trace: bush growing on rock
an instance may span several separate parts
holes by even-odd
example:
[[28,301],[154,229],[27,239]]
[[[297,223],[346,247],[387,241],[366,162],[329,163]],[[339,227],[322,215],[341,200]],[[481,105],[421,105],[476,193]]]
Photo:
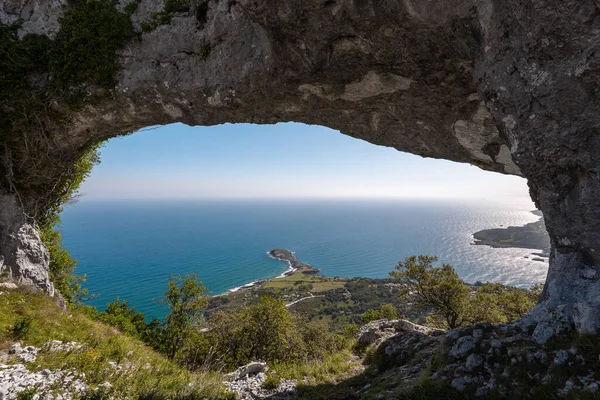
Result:
[[394,320],[399,318],[398,312],[396,308],[391,304],[387,303],[380,306],[379,310],[370,309],[361,315],[361,322],[363,325],[375,320],[382,319]]

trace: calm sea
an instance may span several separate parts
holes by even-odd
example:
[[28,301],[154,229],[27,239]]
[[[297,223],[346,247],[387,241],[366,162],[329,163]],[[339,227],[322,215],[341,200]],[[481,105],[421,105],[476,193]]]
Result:
[[544,281],[548,264],[528,258],[534,250],[522,249],[499,249],[472,245],[472,233],[485,228],[524,224],[538,219],[529,212],[534,207],[528,199],[513,199],[500,202],[487,200],[342,200],[216,201],[185,200],[169,201],[95,201],[84,199],[78,203],[68,206],[62,215],[64,244],[74,257],[80,260],[77,272],[87,274],[87,288],[99,296],[89,302],[103,309],[107,303],[119,296],[149,316],[163,317],[165,311],[152,300],[163,295],[167,281],[172,274],[196,273],[214,295],[255,280],[277,276],[287,268],[287,264],[268,258],[267,251],[276,247],[291,249],[299,259],[321,269],[323,275],[347,277],[386,277],[397,262],[413,254],[437,255],[441,262],[452,264],[461,277],[468,282],[491,281],[520,286],[525,286]]

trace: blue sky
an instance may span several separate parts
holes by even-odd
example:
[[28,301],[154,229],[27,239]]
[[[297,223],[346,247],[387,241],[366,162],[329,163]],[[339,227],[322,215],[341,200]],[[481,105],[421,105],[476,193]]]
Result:
[[129,136],[110,140],[102,150],[102,163],[95,167],[90,177],[82,186],[80,192],[89,199],[184,198],[306,198],[357,197],[378,198],[382,197],[469,198],[528,197],[526,181],[521,178],[486,172],[467,164],[459,164],[443,160],[427,159],[372,144],[346,136],[325,127],[288,123],[272,125],[228,124],[211,127],[190,127],[180,124],[146,129]]

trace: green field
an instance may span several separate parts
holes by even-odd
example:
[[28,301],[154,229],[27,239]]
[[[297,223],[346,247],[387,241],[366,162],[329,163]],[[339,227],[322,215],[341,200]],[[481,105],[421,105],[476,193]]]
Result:
[[289,276],[272,279],[261,286],[261,288],[266,289],[274,288],[279,289],[293,288],[301,284],[311,284],[312,286],[311,292],[316,293],[322,292],[333,289],[342,288],[346,283],[348,279],[340,278],[336,278],[304,274],[301,270]]
[[284,300],[288,304],[300,299],[302,300],[290,306],[290,310],[312,321],[322,321],[328,324],[331,330],[341,332],[347,324],[353,324],[360,325],[361,315],[370,309],[378,309],[383,304],[389,303],[395,306],[400,315],[411,318],[418,321],[423,317],[399,300],[399,288],[389,279],[349,278],[329,277],[310,274],[305,274],[301,269],[292,275],[273,279],[253,288],[231,293],[211,299],[208,314],[221,310],[230,310],[242,306],[256,303],[261,296],[270,296]]

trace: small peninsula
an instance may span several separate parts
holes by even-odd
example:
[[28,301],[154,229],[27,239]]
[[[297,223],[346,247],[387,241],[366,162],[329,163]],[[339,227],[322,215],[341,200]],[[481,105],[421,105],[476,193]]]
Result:
[[321,271],[320,270],[309,265],[310,264],[303,263],[297,260],[295,256],[291,251],[279,248],[275,248],[268,253],[271,257],[278,260],[285,261],[289,263],[289,270],[284,273],[283,276],[289,276],[297,272],[300,272],[306,275],[317,274]]
[[401,287],[390,278],[347,278],[319,275],[320,270],[298,260],[292,251],[276,248],[268,252],[269,257],[289,263],[288,271],[277,277],[258,281],[210,298],[206,312],[208,316],[218,311],[229,311],[238,309],[245,305],[257,303],[261,297],[268,296],[284,300],[288,309],[305,316],[309,321],[319,321],[324,320],[333,331],[342,332],[347,323],[361,324],[361,314],[371,309],[378,309],[384,304],[392,304],[402,315],[409,316],[416,321],[425,322],[425,314],[400,299]]
[[541,218],[537,221],[521,226],[511,226],[504,228],[485,229],[474,233],[474,245],[485,245],[497,248],[525,248],[542,250],[542,253],[535,253],[546,258],[550,248],[550,240],[540,211],[535,210],[531,212]]

